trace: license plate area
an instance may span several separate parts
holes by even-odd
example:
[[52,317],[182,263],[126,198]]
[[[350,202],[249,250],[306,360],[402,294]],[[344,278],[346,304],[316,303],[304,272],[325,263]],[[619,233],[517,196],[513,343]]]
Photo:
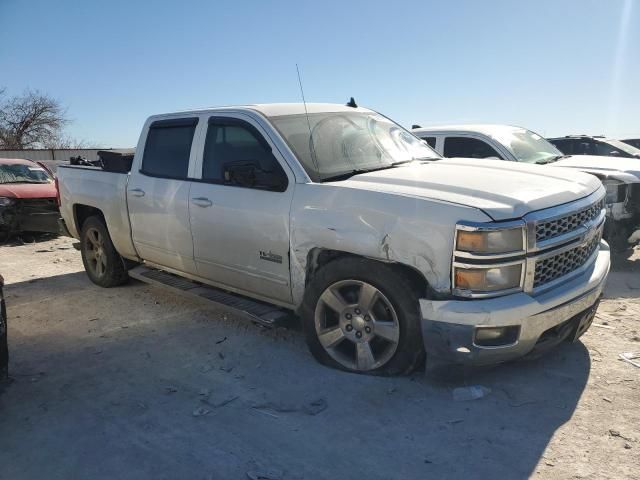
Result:
[[589,309],[585,311],[576,319],[574,329],[571,334],[569,338],[572,342],[577,341],[590,327],[594,319],[599,305],[600,299],[598,299]]

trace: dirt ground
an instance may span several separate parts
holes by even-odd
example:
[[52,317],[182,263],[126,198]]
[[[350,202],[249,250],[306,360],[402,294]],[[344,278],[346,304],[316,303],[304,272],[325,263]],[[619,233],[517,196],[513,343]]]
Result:
[[[404,378],[378,378],[341,373],[318,365],[307,351],[301,332],[296,327],[267,330],[234,313],[135,282],[115,289],[101,289],[86,279],[78,251],[71,248],[71,240],[61,238],[29,244],[0,247],[0,273],[6,278],[12,382],[0,395],[0,479],[324,479],[527,478],[640,479],[640,369],[618,359],[619,352],[640,351],[640,253],[617,259],[597,319],[580,343],[563,345],[542,359],[479,370],[451,369],[445,374],[418,374]],[[483,399],[454,403],[452,389],[477,384],[492,389]]]

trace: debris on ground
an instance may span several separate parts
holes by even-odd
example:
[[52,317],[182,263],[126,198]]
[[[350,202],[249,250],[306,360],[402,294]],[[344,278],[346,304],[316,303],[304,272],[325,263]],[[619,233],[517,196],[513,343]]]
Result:
[[640,368],[640,360],[636,361],[633,360],[640,359],[640,352],[625,352],[620,354],[619,355],[620,359],[635,366],[636,367]]
[[247,477],[251,480],[281,480],[283,477],[283,472],[279,470],[270,470],[263,471],[260,472],[256,471],[251,471],[247,472]]
[[309,415],[314,416],[323,411],[329,406],[327,402],[324,398],[320,398],[313,401],[303,406],[302,410]]
[[225,337],[220,340],[216,341],[215,344],[220,344],[226,341],[227,339],[226,335]]
[[609,432],[610,436],[620,438],[629,441],[631,441],[631,439],[621,434],[620,431],[612,429],[610,429]]
[[229,395],[217,400],[211,400],[208,395],[203,397],[200,401],[214,408],[219,408],[224,406],[234,401],[240,397],[237,395]]
[[[280,413],[285,413],[302,412],[308,415],[315,416],[328,408],[328,404],[325,398],[319,398],[303,405],[297,405],[280,402],[266,402],[252,405],[252,408],[266,414],[268,411],[272,411]],[[274,414],[273,416],[277,418]]]
[[458,402],[463,401],[477,400],[486,396],[491,392],[490,388],[480,385],[471,385],[473,386],[455,388],[452,393],[454,401]]
[[208,409],[203,407],[199,407],[194,410],[193,409],[192,415],[195,417],[205,416],[209,414],[212,411]]
[[609,325],[604,323],[602,324],[592,323],[593,328],[594,327],[606,329],[615,330],[615,327]]

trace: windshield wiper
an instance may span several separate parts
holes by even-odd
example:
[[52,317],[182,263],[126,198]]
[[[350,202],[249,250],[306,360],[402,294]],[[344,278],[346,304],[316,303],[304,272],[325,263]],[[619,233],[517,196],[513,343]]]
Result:
[[541,160],[536,161],[535,163],[541,165],[552,163],[553,163],[561,159],[569,157],[569,155],[558,155],[547,159]]
[[[354,169],[348,172],[344,172],[344,173],[323,178],[321,182],[332,181],[339,181],[348,179],[355,175],[377,171],[394,168],[399,164],[395,163],[397,164],[393,164],[381,167],[369,169]],[[399,163],[404,163],[403,161]]]

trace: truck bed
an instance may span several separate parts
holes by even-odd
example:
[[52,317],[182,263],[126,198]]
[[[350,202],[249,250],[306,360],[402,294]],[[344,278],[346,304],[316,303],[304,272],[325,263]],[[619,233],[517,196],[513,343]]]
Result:
[[128,214],[126,194],[129,174],[108,172],[98,167],[65,165],[59,167],[57,172],[59,191],[61,202],[60,210],[68,230],[76,238],[80,238],[81,223],[83,215],[95,209],[103,215],[107,226],[112,235],[112,241],[116,249],[121,255],[134,258],[137,256],[131,239],[131,232]]

